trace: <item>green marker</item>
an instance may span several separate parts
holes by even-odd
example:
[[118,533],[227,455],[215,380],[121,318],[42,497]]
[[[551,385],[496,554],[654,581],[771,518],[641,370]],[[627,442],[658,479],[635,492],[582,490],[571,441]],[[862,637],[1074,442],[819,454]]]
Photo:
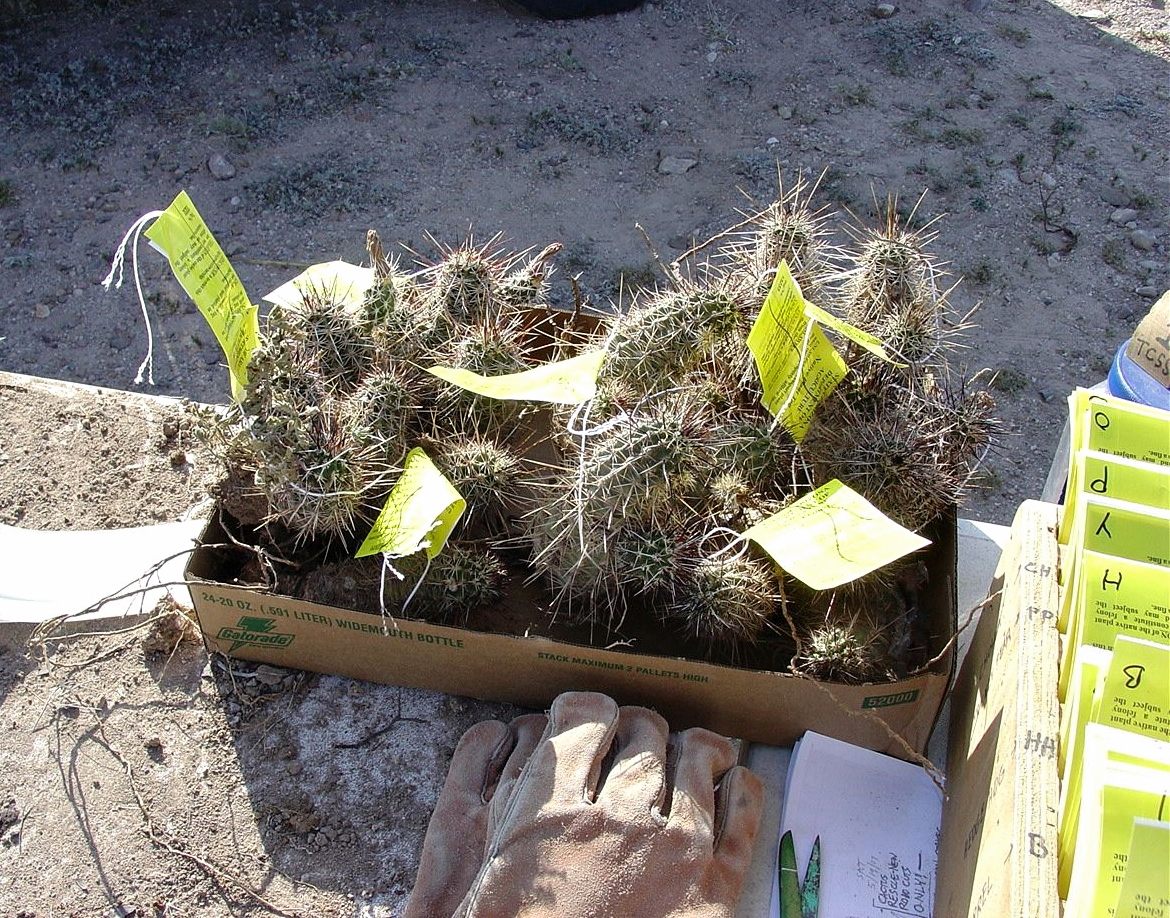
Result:
[[792,833],[788,830],[781,839],[779,861],[780,918],[817,918],[819,911],[820,866],[821,858],[820,838],[816,838],[806,869],[804,883],[800,882]]
[[799,875],[797,867],[794,845],[791,830],[782,836],[780,847],[779,862],[780,918],[799,918],[802,913],[802,906]]
[[817,836],[807,865],[804,881],[801,890],[801,918],[818,918],[819,908],[819,900],[821,848],[819,835]]

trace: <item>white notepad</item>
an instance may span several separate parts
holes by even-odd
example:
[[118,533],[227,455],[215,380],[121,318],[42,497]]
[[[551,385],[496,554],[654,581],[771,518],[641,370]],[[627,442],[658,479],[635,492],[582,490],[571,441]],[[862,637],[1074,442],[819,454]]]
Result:
[[[943,798],[941,791],[922,767],[808,731],[794,748],[787,780],[780,832],[792,831],[799,874],[802,880],[814,842],[819,835],[821,845],[820,918],[883,918],[910,916],[929,918],[933,915],[937,853]],[[778,898],[772,913],[778,914]]]

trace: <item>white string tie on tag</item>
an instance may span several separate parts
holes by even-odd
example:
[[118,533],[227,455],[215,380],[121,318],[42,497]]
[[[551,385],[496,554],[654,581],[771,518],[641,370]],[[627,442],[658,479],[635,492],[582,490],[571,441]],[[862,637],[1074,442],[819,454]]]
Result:
[[135,379],[135,384],[142,384],[145,375],[150,385],[155,385],[153,377],[153,333],[141,285],[137,249],[141,234],[146,228],[147,224],[163,215],[163,211],[155,210],[147,213],[137,219],[126,232],[115,252],[110,271],[101,283],[107,292],[112,286],[120,290],[123,282],[125,254],[128,246],[131,251],[133,274],[138,299],[146,328],[147,340],[147,355],[139,367]]

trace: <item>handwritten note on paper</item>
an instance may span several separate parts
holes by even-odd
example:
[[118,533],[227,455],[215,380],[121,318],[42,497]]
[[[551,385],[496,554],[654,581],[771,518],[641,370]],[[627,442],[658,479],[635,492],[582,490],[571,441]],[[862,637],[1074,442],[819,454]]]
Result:
[[805,300],[786,263],[782,261],[760,313],[748,335],[747,342],[761,379],[764,406],[790,433],[799,443],[806,435],[816,408],[832,392],[847,373],[847,366],[816,323],[805,315]]
[[814,839],[819,835],[822,852],[820,914],[824,916],[918,916],[929,918],[933,914],[938,835],[942,813],[942,793],[921,767],[808,731],[799,742],[790,763],[780,832],[792,831],[798,864],[806,862]]
[[144,234],[167,257],[176,278],[208,322],[226,356],[234,398],[239,401],[247,384],[247,367],[258,341],[257,307],[252,305],[233,267],[184,190],[180,194]]
[[370,532],[356,553],[357,558],[381,553],[393,557],[402,557],[424,549],[430,559],[441,552],[452,530],[465,510],[466,502],[421,448],[414,448],[408,454],[401,477],[392,490]]
[[367,292],[374,282],[375,274],[373,268],[357,266],[338,260],[311,266],[299,275],[272,291],[264,297],[266,301],[282,307],[294,307],[299,305],[305,293],[311,291],[319,291],[328,296],[335,302],[350,306],[360,306]]
[[756,542],[788,573],[815,589],[829,589],[854,580],[930,543],[927,539],[902,527],[884,515],[861,495],[838,480],[834,480],[746,530],[743,536]]
[[597,391],[596,380],[605,356],[605,351],[590,351],[568,359],[547,363],[529,370],[492,377],[483,376],[467,370],[441,366],[427,368],[432,375],[479,395],[502,400],[522,400],[571,405],[580,404],[594,397]]

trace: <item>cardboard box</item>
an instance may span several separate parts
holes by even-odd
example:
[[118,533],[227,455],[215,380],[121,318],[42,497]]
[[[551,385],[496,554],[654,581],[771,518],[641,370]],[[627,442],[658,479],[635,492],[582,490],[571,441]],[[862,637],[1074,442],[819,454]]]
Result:
[[[930,580],[925,599],[931,613],[933,667],[920,675],[893,683],[856,685],[827,684],[789,674],[748,670],[679,658],[611,650],[541,637],[486,633],[397,617],[387,632],[379,615],[315,604],[226,583],[215,550],[205,547],[196,552],[187,570],[193,603],[207,649],[249,660],[540,708],[568,689],[605,692],[622,703],[644,704],[659,710],[676,730],[696,725],[752,741],[788,746],[809,728],[902,757],[924,749],[947,690],[954,666],[956,538],[953,516],[941,526],[927,557]],[[201,539],[205,546],[225,541],[218,523],[212,523]],[[547,614],[533,608],[533,618]]]
[[945,918],[997,918],[1005,916],[1059,916],[1057,885],[1057,833],[1059,708],[1057,698],[1058,636],[1055,617],[1059,608],[1057,506],[1029,500],[1020,507],[1013,524],[1011,539],[1001,558],[991,590],[952,694],[947,762],[947,791],[940,838],[935,915]]

